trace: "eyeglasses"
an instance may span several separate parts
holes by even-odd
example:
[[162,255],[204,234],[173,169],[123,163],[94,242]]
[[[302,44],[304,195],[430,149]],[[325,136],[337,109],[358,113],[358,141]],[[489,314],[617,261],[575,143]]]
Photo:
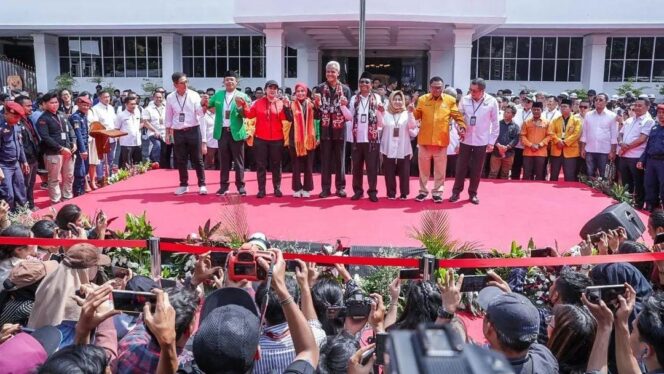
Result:
[[371,80],[367,79],[360,79],[359,82],[361,84],[370,84],[372,83]]

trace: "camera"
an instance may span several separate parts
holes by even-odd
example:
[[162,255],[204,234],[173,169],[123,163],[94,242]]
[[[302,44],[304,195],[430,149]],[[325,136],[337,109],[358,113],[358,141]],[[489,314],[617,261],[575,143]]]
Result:
[[250,244],[250,248],[246,249],[240,248],[229,253],[227,261],[228,265],[228,275],[229,279],[235,282],[244,280],[253,281],[261,281],[267,279],[267,271],[260,266],[257,261],[260,257],[269,263],[272,264],[272,253],[267,250],[270,246],[262,233],[256,233],[248,240],[247,244]]
[[371,311],[372,298],[368,297],[360,291],[355,292],[345,300],[345,307],[336,306],[328,307],[326,313],[328,319],[332,319],[349,317],[366,318],[368,317]]
[[387,355],[385,373],[392,374],[419,373],[426,374],[430,373],[483,374],[491,373],[500,374],[513,373],[512,367],[501,353],[470,344],[465,344],[461,338],[449,324],[440,326],[429,324],[420,324],[416,330],[392,330],[387,338],[386,351]]

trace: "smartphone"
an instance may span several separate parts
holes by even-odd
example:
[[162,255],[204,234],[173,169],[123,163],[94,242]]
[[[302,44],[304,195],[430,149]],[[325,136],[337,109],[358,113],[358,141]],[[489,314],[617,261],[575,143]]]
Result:
[[588,237],[591,243],[596,243],[601,240],[602,232],[598,232],[600,233],[591,234],[593,235],[588,235]]
[[488,277],[485,275],[466,275],[464,277],[460,292],[477,292],[485,288],[488,282]]
[[376,337],[375,342],[376,343],[375,350],[376,357],[375,364],[378,365],[384,365],[386,360],[385,359],[387,341],[389,334],[387,333],[376,333]]
[[626,289],[624,284],[617,284],[615,285],[593,286],[585,288],[585,294],[589,301],[593,303],[598,304],[600,300],[603,300],[608,307],[613,310],[617,309],[618,305],[618,295],[624,295]]
[[287,260],[286,263],[286,271],[289,272],[296,272],[296,269],[299,268],[299,264],[297,261],[293,260]]
[[362,366],[366,366],[369,362],[371,358],[375,352],[376,348],[374,347],[364,352],[361,356],[360,362]]
[[162,288],[172,288],[177,286],[177,284],[176,280],[168,279],[160,279],[160,283]]
[[399,274],[399,279],[404,280],[412,280],[421,279],[422,275],[419,268],[410,268],[408,269],[400,269]]
[[214,267],[220,266],[221,267],[225,267],[228,255],[228,252],[212,252],[210,253],[211,265]]
[[530,256],[531,258],[535,258],[550,257],[550,248],[544,248],[540,249],[532,249],[530,252]]
[[112,266],[111,268],[113,277],[116,278],[123,278],[129,275],[129,269],[122,267],[116,266]]
[[154,308],[156,301],[156,295],[149,292],[128,291],[122,290],[116,290],[112,292],[114,308],[127,314],[138,314],[142,313],[145,303],[149,301]]
[[21,326],[20,328],[21,332],[27,333],[30,334],[34,333],[35,329],[34,328],[30,328]]
[[661,234],[657,234],[655,240],[654,239],[654,244],[659,244],[664,243],[664,233],[659,233]]

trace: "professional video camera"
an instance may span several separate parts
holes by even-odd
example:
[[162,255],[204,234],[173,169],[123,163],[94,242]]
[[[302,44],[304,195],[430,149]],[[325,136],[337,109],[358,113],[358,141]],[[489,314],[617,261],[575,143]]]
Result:
[[367,296],[361,291],[356,291],[344,301],[345,306],[340,306],[328,307],[327,312],[327,318],[330,319],[350,317],[361,318],[366,318],[369,316],[373,299]]
[[261,281],[266,279],[267,273],[257,262],[258,258],[264,258],[268,263],[272,263],[272,253],[268,251],[270,245],[263,233],[255,233],[249,239],[247,243],[250,244],[250,248],[243,249],[242,247],[229,253],[227,261],[227,266],[229,279],[235,282],[244,280],[253,281]]
[[[493,351],[470,344],[465,344],[459,336],[450,325],[437,326],[430,324],[422,324],[415,330],[394,330],[390,332],[386,342],[386,352],[388,357],[383,361],[387,363],[385,373],[394,374],[418,373],[423,374],[436,373],[475,374],[500,374],[514,373],[510,364],[499,352]],[[377,357],[377,361],[381,359]]]

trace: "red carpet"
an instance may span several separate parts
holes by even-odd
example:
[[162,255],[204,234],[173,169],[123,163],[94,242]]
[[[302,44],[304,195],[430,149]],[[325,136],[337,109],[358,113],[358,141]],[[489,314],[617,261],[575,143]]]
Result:
[[[448,179],[445,184],[444,204],[435,204],[430,200],[420,203],[413,200],[418,188],[417,178],[411,178],[411,198],[406,201],[390,201],[385,198],[384,180],[380,177],[378,185],[380,201],[372,204],[366,197],[359,201],[335,198],[318,199],[320,176],[315,177],[315,198],[297,199],[292,197],[290,174],[285,174],[282,182],[284,198],[274,198],[268,186],[268,196],[262,200],[255,197],[257,190],[255,173],[246,173],[248,197],[244,198],[251,231],[262,231],[270,238],[299,241],[334,242],[338,237],[345,245],[418,246],[417,242],[409,237],[410,227],[419,223],[420,212],[429,209],[444,209],[450,214],[452,235],[457,240],[480,242],[485,249],[494,248],[507,252],[513,239],[525,246],[532,236],[538,247],[554,246],[556,239],[561,250],[569,248],[579,242],[578,232],[586,222],[604,208],[612,203],[611,199],[578,183],[531,182],[482,180],[479,189],[480,206],[470,205],[466,192],[462,193],[460,201],[453,204],[448,202],[453,181]],[[179,197],[172,194],[178,184],[177,170],[155,170],[71,200],[92,217],[97,209],[103,209],[109,217],[123,216],[128,212],[139,214],[146,210],[158,236],[185,237],[209,218],[218,221],[222,199],[213,194],[219,187],[219,174],[215,171],[206,172],[210,196],[199,196],[195,185],[195,173],[190,171],[190,193]],[[122,228],[124,223],[122,219],[113,223],[113,228]],[[347,192],[351,195],[351,177],[347,176]]]

